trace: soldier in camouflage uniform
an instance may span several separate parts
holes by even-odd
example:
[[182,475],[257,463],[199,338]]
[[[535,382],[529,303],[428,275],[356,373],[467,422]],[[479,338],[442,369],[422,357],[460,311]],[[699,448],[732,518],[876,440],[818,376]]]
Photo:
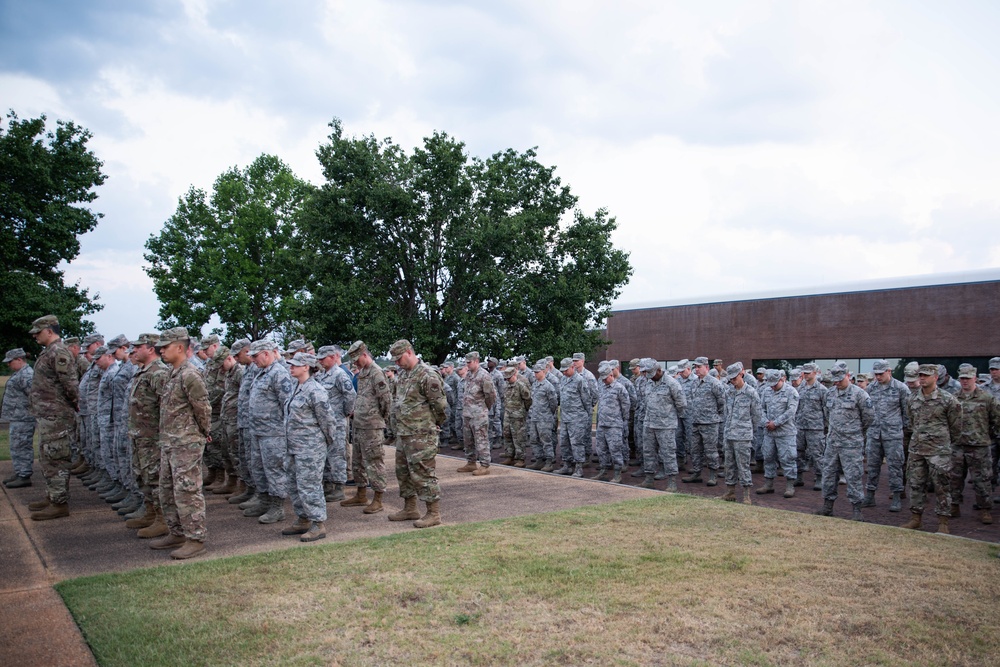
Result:
[[797,390],[788,384],[783,373],[772,369],[766,376],[764,385],[768,386],[764,391],[766,397],[762,402],[766,432],[763,446],[764,464],[764,484],[755,491],[759,494],[774,493],[774,479],[777,474],[777,464],[780,463],[786,479],[785,498],[793,498],[795,484],[798,479],[797,462],[797,441],[795,421],[798,409],[799,397]]
[[296,523],[282,530],[282,535],[301,535],[301,542],[310,542],[326,537],[325,524],[327,517],[326,503],[322,480],[329,449],[344,446],[338,435],[336,420],[340,415],[330,406],[330,394],[314,377],[317,360],[315,355],[305,352],[297,352],[289,362],[291,375],[296,381],[286,408],[286,430],[287,452],[285,465],[293,508],[298,518]]
[[205,502],[202,490],[202,463],[206,440],[211,438],[211,407],[202,374],[188,362],[189,337],[186,328],[178,327],[163,332],[157,342],[162,358],[170,370],[164,385],[160,403],[160,437],[161,457],[160,480],[160,504],[169,533],[149,544],[151,548],[159,550],[172,549],[171,557],[175,559],[187,559],[202,553],[207,536],[205,517]]
[[[401,496],[405,502],[403,510],[390,516],[390,520],[416,519],[413,524],[417,529],[441,524],[439,504],[440,492],[435,470],[439,427],[444,423],[447,403],[440,375],[418,359],[409,340],[396,341],[390,348],[390,353],[401,370],[391,412],[391,428],[397,439],[395,466]],[[416,498],[426,502],[426,513],[417,519]]]
[[517,373],[517,369],[513,366],[509,366],[504,369],[503,374],[505,380],[503,428],[503,442],[505,450],[505,458],[500,461],[501,465],[513,465],[521,468],[525,468],[525,449],[527,442],[527,431],[526,418],[532,402],[531,390],[527,381]]
[[465,389],[465,379],[468,374],[468,368],[463,358],[456,364],[455,372],[452,377],[458,376],[455,385],[455,409],[453,414],[455,443],[451,445],[451,449],[457,451],[465,451],[463,406]]
[[[802,373],[804,381],[798,386],[799,400],[795,421],[797,432],[797,448],[800,459],[810,464],[814,472],[814,491],[822,490],[822,464],[825,447],[825,433],[828,423],[826,411],[826,394],[828,390],[818,380],[820,369],[816,364],[811,362],[803,365]],[[799,480],[802,476],[800,471]]]
[[32,486],[31,477],[33,472],[34,452],[33,441],[36,423],[29,409],[29,402],[34,369],[27,363],[26,354],[22,348],[8,350],[3,361],[13,371],[6,384],[0,418],[9,423],[9,448],[13,465],[13,475],[3,481],[6,488],[19,488]]
[[456,397],[457,387],[455,380],[456,376],[453,362],[446,361],[441,364],[439,372],[441,374],[448,403],[447,414],[445,425],[441,428],[439,447],[443,448],[450,445],[453,437],[454,421],[454,406]]
[[[598,385],[597,380],[593,373],[585,367],[586,358],[584,353],[578,352],[572,355],[573,364],[575,373],[583,378],[590,397],[590,406],[591,424],[593,423],[594,412],[598,401]],[[589,433],[584,442],[585,452],[585,465],[589,465],[592,456],[593,442],[593,438]]]
[[[356,489],[355,496],[342,501],[341,505],[346,507],[363,506],[365,514],[373,514],[383,510],[383,495],[387,485],[384,458],[385,431],[392,407],[389,385],[380,367],[374,361],[365,343],[359,340],[353,343],[348,350],[349,360],[359,368],[357,376],[357,390],[354,406],[352,445],[353,449],[352,465]],[[370,484],[374,497],[369,504],[367,496],[367,488]]]
[[698,379],[692,370],[691,363],[688,359],[682,359],[677,363],[678,373],[676,379],[684,393],[688,408],[678,413],[679,422],[676,448],[679,466],[679,470],[683,468],[685,463],[690,464],[693,460],[692,450],[694,441],[694,427],[692,407],[694,400],[694,391]]
[[908,424],[907,402],[911,394],[906,385],[892,377],[890,365],[884,360],[877,360],[872,367],[876,381],[867,387],[877,419],[867,433],[867,461],[868,479],[863,507],[875,507],[875,493],[878,487],[883,457],[887,463],[891,501],[889,511],[898,513],[901,509],[901,495],[904,489],[904,474],[903,430]]
[[938,388],[943,390],[952,395],[957,395],[961,389],[959,382],[950,376],[945,366],[940,364],[937,366],[938,374],[938,378],[937,382]]
[[750,460],[752,456],[752,442],[754,430],[763,419],[759,395],[745,380],[745,372],[741,362],[735,362],[726,369],[725,376],[730,385],[730,389],[726,395],[726,407],[724,415],[724,461],[726,492],[721,499],[732,502],[736,501],[735,488],[738,482],[743,487],[743,503],[751,505],[751,496],[752,478],[750,468]]
[[582,477],[583,466],[586,460],[586,443],[591,440],[591,419],[593,404],[589,385],[582,375],[577,374],[571,358],[565,358],[561,361],[560,369],[564,376],[559,388],[560,396],[559,446],[562,465],[555,473],[565,475],[570,474],[574,477]]
[[72,455],[70,443],[76,426],[76,410],[79,399],[79,387],[76,366],[71,354],[61,341],[59,324],[56,316],[48,315],[35,319],[29,332],[44,349],[36,360],[29,398],[29,412],[35,417],[39,438],[39,449],[41,468],[46,481],[46,500],[29,506],[32,520],[40,521],[68,516],[69,482]]
[[458,469],[458,472],[470,472],[477,476],[488,474],[491,461],[490,446],[488,438],[488,432],[491,410],[498,400],[494,383],[489,373],[481,367],[479,353],[474,351],[466,355],[467,372],[464,383],[463,406],[463,431],[465,447],[466,464]]
[[253,456],[252,452],[257,450],[250,426],[250,392],[255,378],[260,374],[261,370],[252,360],[249,354],[251,342],[247,339],[242,339],[233,345],[240,345],[240,351],[235,355],[237,361],[243,369],[243,377],[241,381],[237,398],[237,426],[239,434],[239,474],[246,487],[244,492],[229,499],[230,503],[237,504],[240,510],[247,510],[247,504],[258,502],[258,490],[251,463]]
[[691,475],[681,480],[686,483],[702,483],[701,472],[705,464],[709,469],[708,486],[715,486],[717,482],[717,472],[720,468],[718,453],[718,439],[719,427],[725,407],[725,391],[719,381],[709,375],[708,358],[699,356],[693,363],[697,379],[693,382],[688,409],[691,414],[692,427],[691,452]]
[[[989,360],[989,374],[990,378],[983,387],[987,391],[1000,402],[1000,357],[994,357]],[[1000,437],[995,437],[991,444],[991,452],[993,463],[993,472],[992,483],[995,488],[998,484],[998,472],[1000,472]],[[1000,502],[997,498],[994,502]]]
[[130,512],[138,508],[140,499],[132,470],[132,446],[128,431],[128,391],[129,385],[137,369],[129,359],[130,349],[130,342],[124,335],[120,335],[108,343],[114,346],[113,355],[120,368],[111,381],[112,396],[111,416],[113,445],[113,452],[119,483],[123,489],[118,494],[107,499],[114,509],[125,508]]
[[103,372],[98,389],[97,415],[101,456],[109,478],[107,482],[96,489],[102,499],[118,494],[122,490],[115,455],[114,430],[112,418],[112,412],[114,405],[114,377],[119,372],[121,365],[115,357],[109,344],[98,349],[95,353],[95,361],[102,368]]
[[976,386],[976,368],[969,364],[962,364],[959,368],[959,382],[962,389],[956,396],[962,410],[962,431],[959,441],[952,444],[951,497],[951,517],[959,517],[967,473],[971,477],[977,505],[981,511],[980,519],[983,524],[992,524],[991,509],[992,503],[992,462],[990,454],[990,444],[1000,432],[1000,403],[986,390]]
[[490,449],[496,449],[501,447],[503,442],[503,410],[504,382],[502,373],[498,368],[498,359],[494,357],[487,357],[487,371],[494,385],[494,391],[496,398],[494,403],[489,409],[489,419],[488,438],[490,445]]
[[635,389],[636,399],[635,411],[633,423],[633,430],[634,458],[639,469],[631,473],[631,477],[644,477],[643,464],[643,423],[645,415],[645,404],[644,385],[648,380],[639,368],[640,359],[636,358],[629,361],[629,368],[633,375],[633,385]]
[[552,434],[552,427],[557,418],[558,402],[557,390],[547,379],[547,363],[542,360],[533,366],[535,382],[532,386],[532,399],[527,418],[528,441],[534,455],[534,462],[529,468],[546,472],[552,472],[555,455]]
[[630,399],[624,385],[616,381],[611,365],[605,361],[599,367],[600,390],[598,397],[596,451],[598,455],[600,468],[594,479],[606,481],[609,467],[613,469],[612,483],[621,483],[622,470],[628,463],[628,450],[624,432],[628,422],[630,411]]
[[918,369],[920,389],[911,395],[908,406],[912,431],[907,468],[907,478],[910,489],[911,519],[901,527],[909,529],[919,529],[922,525],[922,516],[929,477],[934,484],[939,533],[949,534],[948,520],[951,513],[950,475],[951,471],[952,444],[961,442],[962,430],[962,407],[954,396],[938,387],[938,366],[933,364],[921,364]]
[[863,498],[863,467],[865,435],[876,419],[870,398],[864,390],[851,383],[847,367],[844,362],[839,362],[831,368],[830,372],[834,385],[827,394],[828,430],[822,477],[823,483],[824,505],[816,514],[832,517],[834,504],[838,496],[838,480],[841,470],[846,478],[848,497],[853,507],[852,520],[862,521],[861,505]]
[[[249,347],[250,341],[245,338],[235,341],[222,362],[222,371],[223,395],[220,410],[223,446],[231,467],[228,484],[214,492],[220,495],[228,495],[229,499],[241,497],[246,491],[243,467],[240,451],[239,412],[239,394],[244,374],[244,367],[238,360],[239,353]],[[242,501],[237,499],[234,504]]]
[[609,360],[609,365],[616,382],[622,385],[628,395],[630,403],[630,409],[629,418],[623,430],[623,436],[626,450],[625,461],[626,468],[630,463],[630,459],[634,457],[634,439],[633,434],[634,422],[637,400],[637,395],[635,387],[631,380],[620,373],[620,362],[617,360]]
[[204,457],[207,474],[203,480],[203,488],[206,494],[214,492],[217,486],[226,486],[226,470],[232,471],[232,464],[228,460],[222,429],[221,406],[224,387],[222,360],[217,358],[221,343],[218,335],[213,334],[202,338],[198,355],[204,362],[204,366],[201,370],[212,408],[212,440],[206,445]]
[[126,527],[138,530],[137,536],[141,538],[161,537],[169,532],[163,514],[159,494],[161,457],[160,446],[160,411],[161,395],[171,370],[160,359],[156,346],[159,341],[159,333],[143,333],[133,342],[137,352],[136,361],[139,367],[129,386],[128,407],[128,430],[133,442],[133,472],[139,483],[139,489],[145,501],[145,512],[143,516],[130,519],[126,522]]
[[249,406],[250,426],[255,447],[251,452],[251,465],[260,503],[249,505],[244,511],[245,516],[258,518],[260,523],[273,523],[284,519],[284,499],[287,495],[287,474],[284,466],[287,449],[285,430],[285,409],[293,388],[291,376],[284,363],[279,362],[279,354],[275,344],[268,340],[259,340],[252,343],[249,354],[262,371],[254,379],[250,392]]
[[[83,436],[82,419],[78,409],[76,418],[77,424],[74,437],[71,441],[71,449],[73,457],[74,466],[71,470],[71,475],[82,475],[90,470],[90,466],[83,456],[83,445],[81,440]],[[90,360],[85,356],[81,354],[81,342],[78,337],[73,336],[62,339],[73,357],[77,370],[79,380],[90,366]]]
[[336,431],[336,440],[328,450],[324,471],[324,494],[327,502],[335,502],[344,500],[343,486],[347,481],[347,470],[348,458],[346,453],[348,420],[350,415],[354,413],[357,394],[350,373],[341,366],[343,351],[339,346],[321,346],[316,357],[323,371],[316,375],[316,379],[327,391]]
[[[85,421],[87,432],[86,440],[90,451],[95,469],[95,476],[87,480],[88,486],[92,491],[112,483],[101,449],[99,409],[99,388],[105,370],[98,362],[97,351],[105,347],[102,338],[99,345],[90,350],[93,361],[90,376],[85,384],[80,385],[80,402],[86,404],[87,417]],[[104,366],[108,365],[107,361]]]
[[643,459],[644,480],[641,485],[645,488],[652,488],[659,469],[667,480],[666,491],[677,492],[676,479],[679,472],[676,447],[676,436],[680,415],[690,408],[683,389],[677,380],[664,372],[662,365],[651,358],[642,358],[639,363],[639,368],[646,377],[640,388],[645,403],[642,440],[644,448]]
[[101,472],[94,455],[92,444],[89,438],[89,407],[87,398],[90,379],[95,373],[99,373],[97,366],[93,363],[92,352],[103,343],[103,338],[98,334],[89,334],[83,341],[84,354],[80,355],[77,360],[79,376],[79,386],[80,402],[77,421],[78,429],[77,435],[80,451],[85,461],[84,465],[90,468],[81,474],[81,480],[86,486],[100,477]]

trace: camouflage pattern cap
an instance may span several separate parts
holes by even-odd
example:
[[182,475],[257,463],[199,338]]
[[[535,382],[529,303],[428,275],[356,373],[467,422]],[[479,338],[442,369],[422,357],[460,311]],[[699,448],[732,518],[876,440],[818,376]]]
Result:
[[252,342],[249,348],[248,354],[252,357],[262,352],[267,352],[273,350],[275,346],[273,341],[265,339],[260,339]]
[[294,354],[306,348],[307,344],[304,339],[295,339],[289,343],[284,353],[294,355]]
[[211,334],[200,339],[200,345],[204,348],[208,347],[215,344],[221,344],[220,337],[216,334]]
[[723,360],[721,359],[715,359],[713,362],[713,366],[722,366],[723,364]]
[[64,344],[68,346],[75,345],[80,345],[80,339],[75,336],[71,336],[63,339]]
[[544,360],[548,363],[554,364],[554,357],[550,356],[546,356]]
[[634,368],[638,367],[640,360],[639,358],[634,358],[630,360],[628,365],[630,369],[634,369]]
[[967,378],[976,379],[978,372],[976,368],[972,364],[964,363],[959,366],[958,373],[959,379]]
[[396,361],[404,354],[408,351],[412,351],[414,346],[406,339],[399,339],[389,348],[389,353],[393,360]]
[[343,354],[339,347],[332,345],[326,345],[320,347],[315,356],[317,360],[320,360],[333,355],[338,354]]
[[830,369],[831,378],[834,382],[838,382],[848,375],[848,368],[846,362],[836,362]]
[[160,334],[155,332],[153,333],[141,333],[135,340],[131,341],[131,345],[146,345],[155,346],[159,339]]
[[686,358],[677,362],[677,366],[679,371],[689,370],[691,367],[691,362]]
[[803,364],[802,369],[803,372],[814,372],[812,373],[820,372],[819,366],[814,363],[811,362]]
[[669,366],[667,370],[668,374],[673,375],[671,376],[678,374],[679,372],[678,366],[675,364],[673,364]]
[[470,351],[465,355],[465,359],[466,363],[473,361],[480,361],[480,356],[478,351]]
[[216,351],[213,358],[215,362],[220,363],[224,362],[231,354],[231,350],[224,345],[220,345]]
[[119,348],[128,346],[130,343],[127,337],[123,334],[120,334],[109,341],[108,340],[107,346],[113,351]]
[[765,375],[765,379],[764,381],[767,386],[772,387],[776,386],[782,379],[781,373],[777,370],[771,370],[768,371]]
[[944,377],[948,375],[948,372],[946,368],[943,364],[938,364],[937,367],[937,372],[938,376],[943,378]]
[[734,379],[738,376],[740,372],[744,370],[742,362],[737,361],[726,368],[726,379],[730,381]]
[[520,356],[515,356],[513,360],[512,359],[513,363],[518,364],[522,362],[526,362],[526,357],[519,355]]
[[872,372],[878,374],[891,370],[889,363],[885,360],[878,360],[873,363]]
[[989,369],[1000,369],[1000,357],[994,357],[989,360]]
[[441,364],[441,368],[454,368],[455,364],[451,361],[446,361]]
[[935,376],[939,375],[939,366],[935,364],[920,364],[918,368],[918,375],[933,375]]
[[918,376],[919,363],[915,361],[907,363],[904,369],[904,378],[908,380],[916,380]]
[[536,362],[532,368],[533,372],[546,372],[547,368],[547,362],[543,359]]
[[495,357],[493,356],[489,356],[487,360],[489,362],[494,363],[492,364],[497,365],[499,364],[499,360]]
[[7,351],[2,363],[7,363],[15,359],[21,359],[26,358],[26,352],[21,348],[15,348]]
[[238,355],[242,351],[247,348],[251,345],[251,341],[246,338],[241,338],[236,341],[232,344],[230,352],[234,356]]
[[585,354],[581,352],[580,352],[573,353],[572,358],[575,361],[585,361],[586,359]]
[[100,358],[100,357],[111,353],[111,349],[106,345],[102,345],[95,350],[93,354],[94,359]]
[[712,377],[718,378],[718,370],[715,368],[711,368],[708,374]]
[[347,352],[350,360],[355,361],[363,354],[368,353],[368,349],[365,343],[360,340],[356,340],[349,348]]
[[567,357],[562,359],[560,363],[560,372],[566,372],[573,367],[572,361],[573,362],[572,358]]
[[156,346],[157,347],[163,347],[176,342],[182,342],[189,343],[191,339],[190,338],[187,329],[183,327],[175,327],[160,333]]
[[317,358],[315,355],[305,352],[298,352],[287,362],[292,366],[302,366],[315,367],[317,363]]
[[708,366],[709,362],[708,358],[703,356],[699,356],[693,361],[693,365],[697,367],[698,366]]
[[611,359],[613,360],[608,360],[608,365],[609,363],[610,368],[615,369],[619,368],[620,364],[619,360],[615,359]]
[[654,372],[658,364],[655,359],[651,358],[642,358],[639,363],[639,370],[642,372]]
[[755,372],[756,375],[766,375],[767,369],[764,367],[758,367]]
[[605,360],[598,363],[598,374],[603,373],[606,369],[609,373],[611,368],[609,362]]
[[83,347],[88,347],[95,343],[103,343],[104,339],[103,335],[99,333],[93,333],[84,337],[83,342]]
[[517,369],[512,366],[507,366],[502,372],[505,379],[509,379],[517,373]]
[[795,380],[801,378],[802,374],[802,369],[796,368],[791,370],[789,375],[790,379]]
[[50,328],[59,324],[57,317],[54,315],[45,315],[34,320],[31,329],[29,330],[29,334],[36,334],[47,328]]

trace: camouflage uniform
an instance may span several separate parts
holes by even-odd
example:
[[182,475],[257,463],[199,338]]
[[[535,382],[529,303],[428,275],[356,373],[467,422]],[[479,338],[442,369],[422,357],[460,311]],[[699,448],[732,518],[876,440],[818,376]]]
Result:
[[202,462],[206,438],[211,435],[211,407],[202,374],[192,364],[186,362],[170,371],[164,385],[160,403],[160,436],[161,458],[159,495],[164,520],[172,535],[202,542],[206,541],[205,502],[202,490]]
[[[252,431],[250,427],[250,393],[255,379],[260,373],[260,368],[251,362],[243,367],[243,374],[237,397],[237,426],[239,434],[239,465],[237,470],[240,477],[248,487],[257,489],[256,482],[251,464],[253,456],[252,451],[260,451],[255,444]],[[262,486],[259,490],[263,492],[267,488]]]
[[29,398],[29,412],[35,417],[39,438],[39,456],[48,499],[54,506],[68,503],[69,472],[71,465],[71,436],[76,427],[76,407],[79,400],[79,384],[76,366],[71,353],[59,339],[44,348],[36,360]]
[[87,462],[93,467],[98,467],[89,437],[89,406],[87,398],[87,389],[95,371],[99,371],[97,365],[87,360],[84,356],[80,355],[79,359],[86,361],[86,367],[79,379],[79,388],[80,402],[77,421],[78,427],[78,439],[80,450]]
[[[328,449],[324,469],[324,481],[342,484],[347,482],[347,465],[346,456],[348,416],[355,411],[356,392],[350,374],[337,364],[328,371],[316,374],[315,378],[328,394],[328,400],[335,427],[335,440]],[[354,477],[356,484],[358,477]]]
[[[646,377],[642,385],[644,409],[642,444],[644,448],[643,455],[643,471],[647,476],[656,473],[658,466],[662,466],[664,472],[668,477],[678,475],[676,436],[680,415],[690,407],[682,387],[676,379],[664,372],[658,380],[654,380],[655,366]],[[701,469],[699,459],[698,472]]]
[[693,383],[689,405],[689,409],[692,426],[690,446],[691,460],[691,472],[695,474],[700,473],[705,464],[712,471],[717,471],[720,466],[718,452],[718,439],[719,427],[725,407],[725,392],[720,382],[707,374],[704,378],[696,379]]
[[[464,412],[463,406],[465,389],[465,379],[459,375],[456,385],[456,399],[455,408],[453,413],[454,427],[456,446],[452,448],[464,451],[465,447],[464,430],[464,420],[463,416]],[[458,375],[457,370],[454,375]]]
[[531,392],[531,402],[527,418],[528,442],[532,449],[535,459],[551,462],[555,459],[555,454],[552,433],[553,426],[556,422],[556,418],[558,407],[558,394],[554,386],[548,381],[534,383]]
[[[526,424],[527,414],[532,401],[531,390],[526,380],[519,376],[512,384],[505,378],[503,431],[503,442],[506,457],[516,461],[525,461],[525,448],[527,441],[527,429]],[[506,370],[503,375],[508,375]]]
[[686,379],[682,375],[675,378],[683,391],[687,405],[683,411],[678,411],[678,428],[675,436],[677,456],[679,458],[687,458],[689,465],[692,458],[692,450],[694,438],[693,432],[694,426],[690,407],[693,402],[693,394],[697,378],[692,371]]
[[25,365],[8,379],[4,393],[0,419],[9,422],[9,446],[14,472],[18,477],[28,478],[33,474],[34,451],[33,441],[36,425],[35,419],[29,411],[30,395],[34,371],[31,366]]
[[112,417],[112,413],[114,405],[114,378],[121,369],[121,363],[116,360],[103,372],[98,389],[97,416],[98,420],[101,454],[105,469],[113,480],[120,480],[117,460],[115,453],[114,427]]
[[452,443],[457,442],[461,428],[461,418],[460,414],[461,408],[460,402],[459,385],[461,379],[456,371],[453,370],[448,376],[443,378],[449,407],[448,416],[446,427],[443,431],[445,438],[445,443]]
[[962,431],[962,409],[957,399],[951,394],[936,387],[928,397],[920,390],[912,392],[908,404],[912,433],[910,444],[907,477],[910,488],[911,511],[918,514],[923,512],[928,478],[934,483],[936,499],[935,513],[940,516],[951,516],[950,476],[951,470],[952,443],[960,442]]
[[619,375],[615,380],[624,387],[628,395],[630,407],[629,418],[623,430],[623,436],[626,452],[626,465],[628,464],[628,460],[635,451],[634,426],[634,421],[637,404],[637,394],[634,384],[624,375]]
[[582,375],[576,373],[568,377],[564,376],[559,388],[560,398],[559,448],[563,465],[585,463],[587,445],[591,440],[591,415],[592,405],[589,385]]
[[1000,405],[990,392],[975,386],[970,393],[962,391],[955,396],[961,406],[961,438],[952,444],[951,475],[951,502],[958,505],[962,504],[966,475],[971,476],[978,507],[988,509],[992,507],[992,460],[990,450],[990,444],[1000,431]]
[[129,433],[129,386],[137,371],[136,365],[126,360],[112,380],[113,401],[111,414],[113,427],[114,453],[117,469],[119,473],[119,482],[127,489],[133,492],[137,490],[136,478],[133,474],[133,447]]
[[810,465],[817,476],[821,476],[823,457],[825,450],[825,433],[827,426],[826,401],[827,388],[816,379],[811,386],[805,380],[798,388],[799,400],[796,416],[798,464],[802,466],[800,471]]
[[415,496],[426,503],[437,502],[440,498],[440,490],[435,472],[439,426],[444,423],[447,402],[440,375],[423,362],[419,362],[412,370],[400,370],[391,415],[394,431],[399,443],[395,457],[395,467],[401,497],[407,499]]
[[387,484],[384,457],[385,430],[390,414],[392,405],[389,387],[384,374],[380,367],[372,361],[367,367],[360,370],[357,376],[358,385],[354,409],[352,445],[353,449],[352,466],[354,479],[358,489],[362,489],[369,485],[375,492],[384,492]]
[[322,480],[329,449],[340,447],[342,458],[343,440],[340,436],[336,422],[339,417],[331,406],[328,392],[313,376],[303,382],[296,382],[285,408],[285,420],[287,451],[285,462],[288,478],[288,489],[294,511],[298,517],[322,523],[327,517],[326,503]]
[[466,374],[463,399],[463,431],[466,458],[468,463],[478,462],[482,466],[488,467],[491,462],[490,444],[488,438],[488,429],[490,425],[490,411],[497,402],[496,388],[490,374],[480,366],[474,374],[471,370]]
[[488,437],[491,449],[500,447],[502,443],[502,431],[504,384],[502,372],[497,368],[487,371],[494,385],[496,400],[489,410],[489,420]]
[[612,468],[616,471],[622,470],[628,464],[628,453],[627,442],[623,434],[628,423],[631,403],[624,385],[616,381],[608,384],[602,381],[599,386],[597,410],[597,426],[596,449],[601,469]]
[[745,383],[741,389],[737,390],[731,386],[726,396],[726,407],[724,417],[724,456],[725,482],[727,486],[734,486],[738,483],[745,488],[752,486],[752,477],[750,469],[753,436],[756,428],[764,420],[759,394],[749,383]]
[[95,361],[91,369],[92,373],[87,384],[81,387],[80,399],[81,403],[87,403],[87,417],[86,421],[88,445],[95,465],[107,473],[109,469],[105,461],[101,447],[99,409],[99,388],[105,371],[98,366]]
[[764,479],[774,479],[777,474],[777,463],[780,461],[786,479],[795,479],[797,475],[797,450],[795,421],[799,402],[798,392],[786,379],[780,390],[775,391],[772,386],[768,386],[763,390],[768,396],[763,405],[765,428],[768,421],[773,422],[777,428],[766,431],[762,449],[764,460]]
[[864,390],[850,383],[845,390],[832,386],[826,394],[826,412],[829,424],[827,434],[822,481],[824,500],[834,502],[838,496],[839,473],[842,469],[847,482],[847,494],[852,505],[859,505],[864,499],[863,485],[863,466],[865,434],[874,422],[875,415],[870,398]]
[[211,429],[212,433],[212,441],[206,444],[204,458],[206,467],[210,470],[221,470],[232,471],[233,467],[229,458],[223,429],[222,416],[222,402],[225,391],[225,373],[222,361],[215,358],[209,358],[205,363],[202,371],[212,411]]
[[891,493],[901,493],[904,489],[903,467],[904,463],[903,438],[903,429],[908,426],[908,415],[907,402],[910,396],[910,390],[900,381],[892,378],[886,386],[876,380],[868,386],[868,392],[871,399],[876,419],[867,434],[867,466],[868,478],[866,487],[869,492],[877,491],[884,457],[887,463],[889,487]]
[[288,496],[285,462],[287,447],[285,431],[285,407],[293,388],[293,381],[286,366],[276,361],[265,368],[255,377],[250,390],[249,405],[249,416],[254,448],[251,452],[251,466],[254,486],[260,493],[266,493],[274,498],[284,498]]
[[161,457],[160,440],[160,412],[161,394],[172,369],[157,358],[137,371],[129,387],[128,408],[128,426],[129,434],[133,440],[133,455],[132,464],[133,472],[139,481],[139,490],[147,501],[155,508],[160,508],[159,492]]
[[[645,391],[648,380],[645,376],[640,374],[635,380],[633,384],[636,391],[636,402],[633,425],[633,435],[638,463],[642,468],[644,460],[644,424],[646,408],[645,401]],[[678,437],[675,434],[675,443]]]

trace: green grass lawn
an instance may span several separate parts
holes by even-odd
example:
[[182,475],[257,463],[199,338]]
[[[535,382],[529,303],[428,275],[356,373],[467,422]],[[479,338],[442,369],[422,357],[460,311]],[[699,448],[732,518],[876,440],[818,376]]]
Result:
[[483,523],[447,526],[377,538],[71,580],[56,585],[102,665],[552,665],[690,665],[713,664],[778,665],[992,665],[1000,652],[1000,636],[992,622],[1000,595],[996,548],[979,542],[784,512],[768,511],[682,495],[668,496]]

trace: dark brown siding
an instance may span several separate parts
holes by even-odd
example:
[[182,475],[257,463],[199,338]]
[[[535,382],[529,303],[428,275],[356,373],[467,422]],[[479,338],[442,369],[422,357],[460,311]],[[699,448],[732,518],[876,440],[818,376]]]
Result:
[[722,358],[727,364],[739,359],[748,367],[753,359],[772,359],[991,356],[1000,354],[1000,281],[985,282],[679,306],[615,312],[608,321],[607,336],[611,341],[606,358],[627,359],[646,356],[666,361],[705,355],[710,359]]

